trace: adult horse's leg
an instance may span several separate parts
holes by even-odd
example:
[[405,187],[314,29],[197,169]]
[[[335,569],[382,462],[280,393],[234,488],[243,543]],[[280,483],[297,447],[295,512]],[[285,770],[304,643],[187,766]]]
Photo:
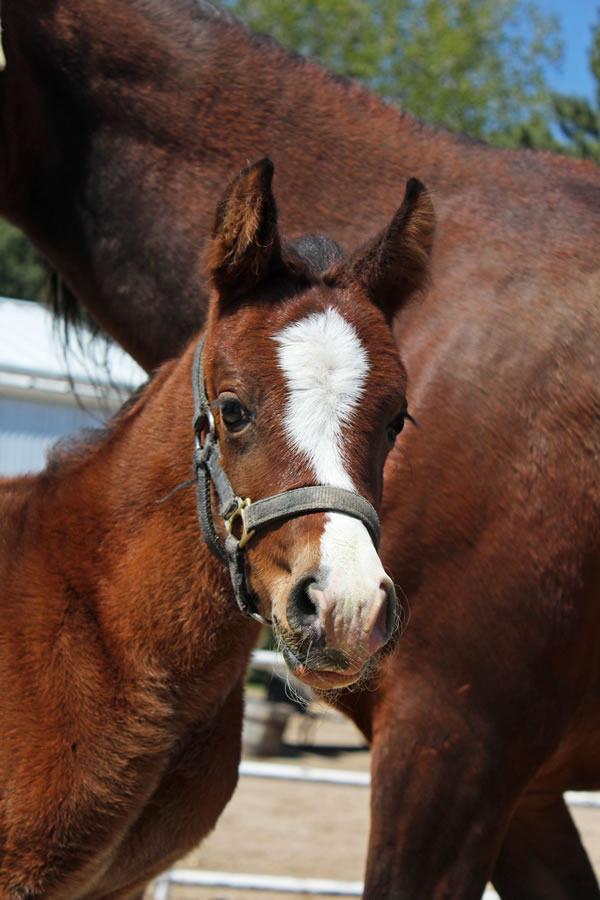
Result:
[[372,744],[371,828],[364,897],[370,900],[389,898],[431,900],[480,900],[486,881],[491,878],[503,900],[599,900],[600,891],[578,834],[560,794],[519,794],[536,771],[542,749],[532,749],[530,741],[521,745],[497,728],[492,717],[488,729],[478,723],[477,704],[469,703],[467,685],[459,685],[434,677],[426,678],[402,663],[403,648],[408,659],[414,657],[406,636],[393,657],[386,662],[384,676],[374,690],[340,697],[337,705],[355,721]]
[[561,794],[524,794],[512,819],[494,870],[492,881],[502,900],[599,900],[600,892],[596,878],[571,816]]
[[[373,712],[371,826],[364,897],[368,900],[414,900],[480,900],[491,871],[503,830],[510,815],[511,798],[519,793],[518,772],[498,778],[502,766],[492,749],[497,742],[491,731],[474,733],[443,687],[436,692],[419,679],[407,676],[394,686],[390,678],[378,690]],[[481,797],[487,798],[482,810]]]
[[[539,695],[530,662],[536,651],[531,633],[519,635],[514,616],[494,617],[485,624],[482,616],[474,617],[465,606],[461,613],[448,598],[437,598],[435,620],[425,612],[425,594],[413,602],[411,623],[394,652],[384,663],[372,690],[338,697],[338,705],[351,716],[372,743],[371,827],[364,896],[369,900],[479,900],[492,871],[513,811],[524,789],[556,743],[561,715],[543,697],[558,695],[550,675],[548,695]],[[523,665],[520,669],[506,653],[496,653],[495,637],[499,647],[511,647]],[[468,597],[468,585],[462,582],[454,597]],[[432,625],[424,628],[424,615]],[[529,641],[529,657],[523,645]]]

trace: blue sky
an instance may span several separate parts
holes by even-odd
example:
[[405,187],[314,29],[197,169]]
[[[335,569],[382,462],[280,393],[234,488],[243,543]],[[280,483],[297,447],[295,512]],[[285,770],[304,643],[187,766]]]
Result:
[[591,26],[597,22],[599,17],[600,0],[538,0],[538,5],[543,11],[558,14],[565,51],[563,63],[559,71],[548,71],[548,81],[554,89],[562,93],[582,95],[593,101],[595,81],[589,72],[589,51],[591,44]]

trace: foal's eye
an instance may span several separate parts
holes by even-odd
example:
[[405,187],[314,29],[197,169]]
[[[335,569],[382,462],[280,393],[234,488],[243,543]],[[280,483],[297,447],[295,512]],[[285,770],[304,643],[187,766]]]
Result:
[[243,430],[250,423],[250,417],[248,412],[237,397],[231,395],[219,399],[219,404],[221,411],[221,417],[228,431],[236,433]]
[[396,438],[403,429],[405,420],[404,414],[400,414],[389,423],[387,427],[387,434],[389,442],[393,444]]
[[387,434],[389,442],[393,444],[396,438],[400,433],[403,430],[406,420],[411,421],[414,425],[416,423],[413,417],[409,414],[407,409],[405,408],[402,412],[395,417],[387,426]]

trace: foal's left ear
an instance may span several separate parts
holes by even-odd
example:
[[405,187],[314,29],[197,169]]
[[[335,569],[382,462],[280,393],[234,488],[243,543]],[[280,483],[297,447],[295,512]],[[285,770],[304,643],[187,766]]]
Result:
[[411,294],[424,288],[428,280],[429,262],[435,227],[435,217],[431,199],[423,184],[414,177],[407,182],[403,203],[388,226],[373,239],[357,250],[349,259],[344,267],[345,274],[360,284],[374,304],[381,308],[390,323]]
[[266,158],[244,169],[228,187],[217,209],[211,241],[206,254],[206,262],[210,279],[221,301],[234,300],[242,294],[254,288],[271,274],[281,267],[280,243],[277,226],[277,211],[271,187],[274,168],[272,161]]

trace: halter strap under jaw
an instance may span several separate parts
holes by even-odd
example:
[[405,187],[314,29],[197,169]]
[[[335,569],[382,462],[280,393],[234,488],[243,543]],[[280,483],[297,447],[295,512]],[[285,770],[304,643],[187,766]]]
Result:
[[[272,625],[271,621],[260,615],[246,583],[243,549],[257,529],[275,521],[318,512],[338,512],[359,519],[367,527],[376,549],[380,542],[380,528],[378,516],[372,505],[361,495],[342,488],[325,485],[314,485],[293,489],[255,501],[237,496],[221,463],[221,453],[214,419],[206,393],[202,356],[205,340],[203,336],[195,350],[192,372],[194,407],[193,425],[195,433],[194,471],[195,469],[198,520],[205,541],[214,555],[228,567],[237,603],[241,611],[265,625]],[[215,528],[212,509],[211,481],[216,491],[227,536],[223,544]],[[239,521],[240,537],[235,536],[234,527]]]

